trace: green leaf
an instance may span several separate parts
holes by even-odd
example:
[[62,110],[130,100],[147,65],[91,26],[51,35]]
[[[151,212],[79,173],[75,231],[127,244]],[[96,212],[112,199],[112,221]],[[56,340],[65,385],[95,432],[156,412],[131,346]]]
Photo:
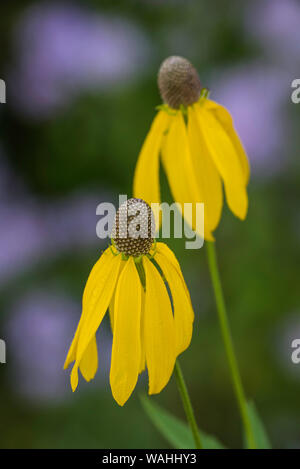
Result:
[[250,401],[248,403],[247,401],[247,406],[248,414],[253,431],[256,445],[257,450],[258,449],[271,449],[271,444],[264,427],[262,422],[259,416],[254,403]]
[[[159,406],[146,396],[141,396],[141,401],[145,411],[155,426],[171,445],[178,449],[194,449],[195,445],[191,431],[188,425]],[[204,449],[226,449],[216,438],[201,431],[200,432],[200,436]]]

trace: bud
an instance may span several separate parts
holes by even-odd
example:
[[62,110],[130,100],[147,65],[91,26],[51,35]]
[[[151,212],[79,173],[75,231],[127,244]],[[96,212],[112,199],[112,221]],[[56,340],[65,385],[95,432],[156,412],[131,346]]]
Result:
[[111,236],[118,251],[127,255],[136,257],[144,254],[148,254],[151,248],[153,242],[155,230],[155,225],[153,213],[149,205],[144,200],[135,198],[131,198],[122,204],[117,211]]
[[163,62],[159,70],[158,77],[158,85],[162,99],[167,104],[172,108],[177,109],[182,105],[187,106],[191,105],[199,100],[202,86],[197,71],[187,59],[177,56],[170,56]]

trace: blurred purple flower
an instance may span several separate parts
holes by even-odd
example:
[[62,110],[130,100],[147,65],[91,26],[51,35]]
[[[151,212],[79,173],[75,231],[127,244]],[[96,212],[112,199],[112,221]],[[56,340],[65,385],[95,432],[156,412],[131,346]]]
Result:
[[289,92],[287,76],[285,72],[277,69],[263,67],[258,64],[252,64],[238,67],[223,74],[219,72],[215,81],[212,86],[212,98],[226,107],[231,112],[237,130],[248,154],[253,172],[258,175],[271,176],[280,171],[285,163],[285,157],[282,151],[286,135],[285,118],[283,105]]
[[41,218],[43,218],[45,227],[47,232],[47,246],[52,252],[72,250],[73,251],[80,250],[85,247],[99,246],[99,250],[110,240],[102,240],[97,237],[96,232],[96,224],[100,217],[96,215],[96,208],[98,204],[111,198],[110,194],[107,194],[102,191],[98,194],[84,191],[81,191],[64,198],[63,201],[52,202],[41,208]]
[[120,17],[106,16],[75,6],[48,2],[31,6],[25,12],[18,25],[15,35],[15,43],[16,65],[11,78],[12,93],[15,103],[22,112],[37,117],[47,116],[59,107],[67,103],[75,95],[86,89],[102,89],[117,84],[122,84],[131,79],[145,68],[149,55],[149,45],[143,33],[131,22]]
[[258,39],[265,50],[273,59],[286,63],[288,62],[290,67],[294,65],[296,72],[299,61],[300,47],[299,35],[300,13],[300,4],[298,0],[266,0],[263,2],[251,2],[246,11],[245,22],[250,34],[256,39]]
[[20,196],[20,200],[0,202],[0,217],[4,222],[1,227],[0,234],[0,284],[9,280],[14,276],[24,272],[35,263],[46,260],[55,259],[66,252],[85,249],[89,247],[99,247],[99,252],[106,241],[99,239],[96,235],[96,224],[98,219],[96,215],[96,208],[99,203],[109,197],[104,194],[76,193],[66,198],[61,202],[44,204],[38,203],[27,195]]
[[40,223],[39,215],[35,204],[15,203],[13,204],[0,204],[0,217],[4,222],[1,227],[0,234],[0,243],[1,247],[0,256],[0,284],[5,280],[9,280],[11,276],[25,269],[30,264],[37,261],[41,255],[45,246],[45,242],[44,231]]
[[[61,399],[65,396],[72,397],[69,379],[69,371],[64,371],[63,366],[70,343],[73,337],[76,325],[80,315],[80,305],[69,298],[57,292],[50,292],[36,291],[29,294],[17,301],[10,312],[9,319],[6,324],[5,337],[7,348],[7,359],[12,364],[9,368],[13,385],[18,393],[27,398],[37,401],[48,401]],[[103,370],[108,373],[110,357],[111,339],[108,329],[104,326],[100,332],[101,354],[100,358],[102,372],[97,374],[97,378],[94,385],[99,386],[99,377],[102,386],[103,376]]]

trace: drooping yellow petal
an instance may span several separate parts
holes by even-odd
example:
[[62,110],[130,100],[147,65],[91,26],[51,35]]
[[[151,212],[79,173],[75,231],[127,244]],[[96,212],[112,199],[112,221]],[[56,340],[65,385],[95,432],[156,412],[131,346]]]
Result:
[[115,293],[114,293],[111,300],[109,307],[109,314],[111,329],[111,330],[113,334],[114,322],[114,313],[115,297]]
[[141,355],[141,290],[142,288],[138,273],[132,257],[130,257],[125,266],[121,274],[117,285],[115,297],[114,322],[114,328],[112,352],[110,376],[110,382],[112,393],[118,404],[122,406],[130,396],[135,387],[138,377]]
[[[114,292],[109,305],[109,311],[110,323],[112,332],[113,332],[114,322],[114,316],[115,298],[115,290]],[[122,261],[120,267],[119,274],[120,276],[123,269],[126,264],[126,261]]]
[[207,100],[207,108],[212,110],[212,111],[220,122],[227,133],[233,144],[239,157],[240,162],[244,175],[245,179],[245,183],[248,184],[250,175],[250,167],[247,155],[240,139],[234,126],[233,120],[231,115],[229,111],[223,106],[211,100]]
[[[150,130],[145,140],[140,153],[138,159],[134,175],[133,190],[133,196],[145,200],[150,205],[153,203],[160,203],[159,164],[159,156],[161,145],[162,137],[168,126],[170,117],[165,111],[159,111],[153,122]],[[159,212],[153,209],[156,226],[157,229],[159,225]]]
[[175,334],[174,323],[170,299],[165,285],[161,276],[156,268],[148,258],[144,257],[144,266],[146,277],[145,312],[144,335],[146,357],[149,379],[149,394],[159,393],[167,384],[172,374],[175,362],[176,356]]
[[[164,140],[162,147],[162,159],[165,170],[173,197],[176,202],[181,213],[183,213],[185,221],[201,237],[203,237],[203,230],[197,230],[196,221],[196,203],[203,203],[204,201],[202,190],[196,178],[196,173],[191,155],[186,126],[181,112],[177,112],[172,118],[169,130]],[[204,235],[205,239],[210,240],[214,239],[208,225],[204,222]],[[192,204],[192,211],[184,209],[184,204]]]
[[173,264],[176,268],[181,274],[182,276],[181,268],[179,262],[176,257],[174,253],[168,246],[168,245],[162,242],[157,242],[156,245],[156,251],[161,253],[166,257],[167,257],[169,261],[173,263]]
[[109,254],[110,260],[104,274],[98,273],[97,285],[90,297],[87,298],[84,308],[88,308],[88,310],[84,324],[82,326],[78,343],[77,359],[86,347],[90,340],[96,332],[103,318],[111,300],[119,274],[119,272],[122,261],[121,255],[115,256],[111,253]]
[[193,106],[189,106],[188,111],[188,135],[191,154],[193,161],[195,175],[198,183],[201,188],[205,211],[205,224],[209,231],[214,231],[219,222],[221,214],[223,202],[223,194],[221,178],[210,156],[204,139],[201,133],[195,111]]
[[94,378],[95,375],[98,367],[98,356],[96,339],[95,335],[91,340],[86,350],[85,351],[80,363],[79,367],[82,374],[86,381],[89,381]]
[[187,294],[187,289],[183,284],[183,280],[174,266],[168,259],[169,258],[158,252],[155,255],[155,260],[160,267],[165,277],[170,289],[172,297],[174,314],[176,343],[176,353],[177,355],[183,352],[189,345],[191,341],[193,328],[194,314],[191,304],[190,298]]
[[180,265],[175,255],[171,249],[164,243],[160,242],[156,242],[156,252],[161,254],[167,258],[177,271],[178,274],[182,280],[183,285],[186,290],[187,297],[190,298],[189,292],[186,285],[181,269]]
[[238,217],[242,219],[246,217],[248,205],[248,200],[245,181],[245,177],[240,163],[240,159],[232,142],[228,135],[214,114],[204,106],[197,104],[195,107],[201,131],[207,147],[213,161],[224,182],[227,202],[232,212]]
[[76,354],[78,342],[79,335],[82,323],[82,316],[81,316],[73,339],[66,358],[64,365],[64,369],[67,369],[71,362],[73,362],[76,358]]
[[144,325],[145,319],[145,292],[143,288],[142,287],[141,306],[141,356],[139,370],[139,374],[143,372],[145,370],[146,364],[145,344],[144,341],[144,333],[145,323]]
[[85,287],[83,295],[83,308],[81,316],[75,334],[65,361],[64,368],[65,370],[69,365],[70,363],[76,359],[77,346],[81,328],[87,316],[89,308],[85,306],[87,299],[96,298],[96,290],[99,279],[106,277],[106,272],[110,267],[111,256],[111,252],[108,247],[100,257],[93,267],[90,273],[87,281]]
[[[108,307],[113,294],[119,273],[120,265],[122,261],[120,255],[115,256],[110,252],[108,252],[109,262],[105,265],[105,269],[101,270],[97,275],[98,280],[97,287],[92,291],[91,295],[86,297],[86,300],[83,305],[83,311],[84,321],[80,329],[76,353],[76,360],[71,373],[71,385],[74,392],[78,384],[78,368],[85,351],[100,325]],[[86,307],[88,311],[84,311]]]
[[73,392],[75,391],[78,385],[78,379],[79,381],[78,372],[78,366],[79,366],[75,361],[75,364],[73,366],[70,377],[71,387]]

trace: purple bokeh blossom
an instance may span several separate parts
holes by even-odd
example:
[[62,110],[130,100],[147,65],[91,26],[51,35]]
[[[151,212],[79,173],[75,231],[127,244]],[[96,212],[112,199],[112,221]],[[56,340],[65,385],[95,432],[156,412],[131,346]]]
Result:
[[289,96],[288,79],[285,71],[266,67],[256,63],[233,68],[228,72],[218,73],[212,85],[212,98],[227,108],[231,112],[237,130],[248,154],[252,170],[257,175],[272,176],[282,169],[286,162],[286,156],[283,152],[287,129],[285,123],[284,105]]
[[[25,272],[36,263],[42,261],[56,260],[58,256],[71,252],[82,252],[82,250],[98,247],[100,252],[108,241],[97,238],[96,225],[99,218],[96,214],[97,204],[111,199],[111,195],[102,189],[98,193],[86,190],[77,191],[63,198],[49,201],[40,201],[33,197],[11,169],[2,152],[0,156],[0,219],[2,220],[0,234],[0,287],[4,283]],[[13,186],[15,191],[10,191]]]
[[[0,217],[2,221],[0,233],[0,287],[22,274],[40,262],[56,261],[58,257],[70,252],[74,253],[91,248],[99,247],[99,255],[105,242],[96,237],[96,207],[100,202],[110,197],[102,190],[99,194],[87,191],[76,192],[56,201],[39,201],[29,193],[25,185],[17,179],[1,151],[0,158]],[[63,371],[62,367],[81,312],[81,305],[61,292],[49,287],[48,291],[33,290],[17,299],[12,298],[12,304],[6,303],[7,314],[4,324],[4,338],[7,344],[7,359],[14,364],[8,369],[14,389],[23,396],[36,402],[62,399],[66,395],[72,395],[69,380],[69,371]],[[111,336],[108,330],[107,323],[101,327],[99,337],[101,370],[94,382],[94,386],[108,382],[111,344]],[[82,382],[80,389],[85,388]]]
[[11,90],[13,102],[21,112],[36,117],[47,116],[68,102],[71,98],[84,90],[105,89],[117,84],[121,85],[132,79],[144,69],[149,58],[149,44],[144,34],[135,24],[121,17],[104,15],[73,5],[45,2],[47,3],[35,4],[27,9],[17,25],[14,38],[16,63],[11,75]]
[[[33,291],[17,300],[9,312],[9,318],[6,322],[5,329],[5,338],[7,346],[7,357],[13,365],[9,370],[12,383],[17,393],[28,399],[40,402],[55,400],[59,400],[67,396],[72,396],[69,378],[70,370],[63,370],[63,366],[80,314],[80,304],[60,292],[54,291]],[[99,349],[99,359],[101,367],[94,380],[92,386],[103,386],[103,371],[107,376],[110,362],[111,337],[107,325],[103,325],[98,339]],[[81,380],[79,391],[86,388]]]
[[96,206],[106,198],[103,192],[97,194],[83,192],[73,194],[67,197],[62,201],[49,204],[38,202],[28,196],[11,202],[0,203],[0,218],[6,222],[1,225],[0,236],[0,244],[2,248],[0,254],[0,284],[9,280],[15,276],[23,273],[35,263],[42,261],[56,260],[58,256],[70,252],[81,251],[88,248],[99,247],[99,253],[104,246],[105,240],[100,240],[96,234],[96,224],[98,220],[96,213]]
[[246,28],[255,41],[258,41],[269,58],[282,64],[288,65],[290,71],[295,73],[298,69],[300,49],[299,33],[300,15],[300,4],[298,0],[265,0],[265,2],[251,1],[245,11],[245,24]]

